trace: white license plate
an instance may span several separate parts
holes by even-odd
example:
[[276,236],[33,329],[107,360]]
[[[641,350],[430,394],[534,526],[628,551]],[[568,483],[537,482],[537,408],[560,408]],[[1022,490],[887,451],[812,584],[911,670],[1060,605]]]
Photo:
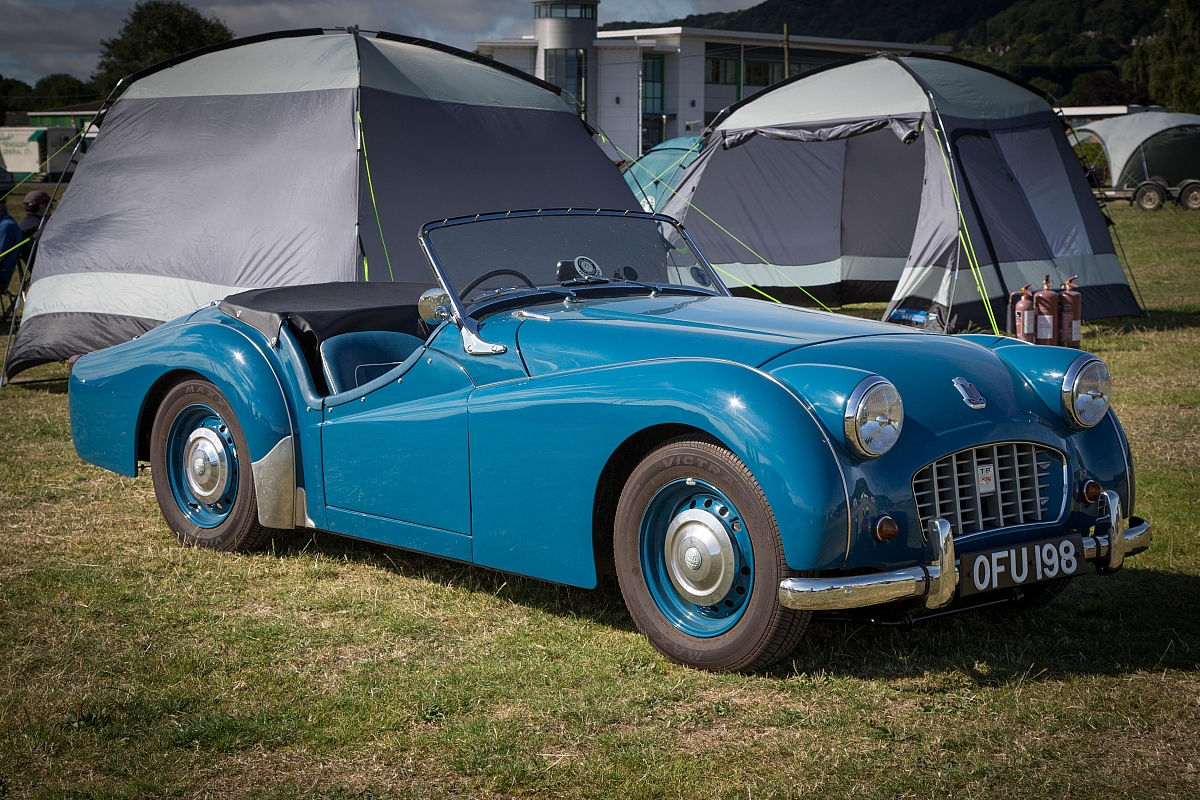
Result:
[[966,596],[999,589],[1012,588],[1047,580],[1081,574],[1086,571],[1081,535],[1075,535],[1030,543],[1025,543],[997,549],[964,554],[959,559],[959,583],[961,596]]

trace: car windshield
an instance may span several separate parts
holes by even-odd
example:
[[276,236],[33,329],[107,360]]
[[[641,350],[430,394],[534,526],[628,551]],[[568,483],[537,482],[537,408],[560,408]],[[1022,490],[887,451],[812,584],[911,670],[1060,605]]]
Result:
[[527,288],[574,291],[591,285],[649,284],[682,286],[707,292],[720,291],[718,279],[691,248],[677,227],[669,222],[644,216],[605,214],[552,213],[488,218],[431,228],[424,234],[428,246],[449,284],[448,289],[458,294],[466,305]]

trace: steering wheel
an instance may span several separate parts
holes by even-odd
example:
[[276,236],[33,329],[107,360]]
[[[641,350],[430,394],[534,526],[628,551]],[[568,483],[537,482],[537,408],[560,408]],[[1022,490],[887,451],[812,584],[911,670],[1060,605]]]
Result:
[[459,296],[464,301],[470,292],[484,282],[492,278],[507,275],[519,278],[530,288],[536,288],[536,285],[526,276],[522,273],[516,270],[503,268],[490,271],[483,274],[474,279],[470,282],[460,291]]

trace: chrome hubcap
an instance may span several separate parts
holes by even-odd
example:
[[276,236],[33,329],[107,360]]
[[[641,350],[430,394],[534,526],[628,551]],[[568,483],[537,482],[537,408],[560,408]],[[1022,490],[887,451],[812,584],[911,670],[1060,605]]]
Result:
[[723,523],[708,510],[697,508],[683,511],[673,518],[668,527],[664,548],[670,580],[677,591],[689,602],[703,606],[712,605],[725,597],[734,581],[736,566],[736,552]]
[[191,433],[186,441],[184,463],[191,467],[184,470],[189,488],[201,502],[216,502],[224,495],[229,484],[230,470],[224,444],[216,433],[208,428],[198,428]]

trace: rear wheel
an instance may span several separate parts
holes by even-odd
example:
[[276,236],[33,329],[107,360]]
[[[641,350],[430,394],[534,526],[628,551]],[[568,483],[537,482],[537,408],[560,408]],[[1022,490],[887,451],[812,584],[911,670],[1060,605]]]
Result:
[[1157,211],[1162,207],[1164,200],[1164,194],[1162,190],[1158,185],[1151,183],[1141,184],[1135,193],[1134,198],[1135,203],[1142,211]]
[[166,521],[182,543],[220,550],[250,550],[261,546],[271,539],[274,532],[258,524],[257,507],[249,452],[243,433],[231,407],[219,390],[207,381],[195,379],[181,382],[169,391],[161,403],[153,424],[151,444],[151,469],[156,498]]
[[799,574],[786,566],[777,524],[763,492],[744,463],[713,439],[690,436],[671,440],[647,456],[632,473],[621,496],[616,515],[614,554],[618,579],[628,609],[638,627],[656,649],[671,659],[693,667],[725,671],[748,671],[767,668],[790,653],[807,628],[812,614],[783,608],[778,599],[779,580]]
[[1188,210],[1200,210],[1200,183],[1193,183],[1186,186],[1180,191],[1179,200],[1179,204],[1184,208]]

